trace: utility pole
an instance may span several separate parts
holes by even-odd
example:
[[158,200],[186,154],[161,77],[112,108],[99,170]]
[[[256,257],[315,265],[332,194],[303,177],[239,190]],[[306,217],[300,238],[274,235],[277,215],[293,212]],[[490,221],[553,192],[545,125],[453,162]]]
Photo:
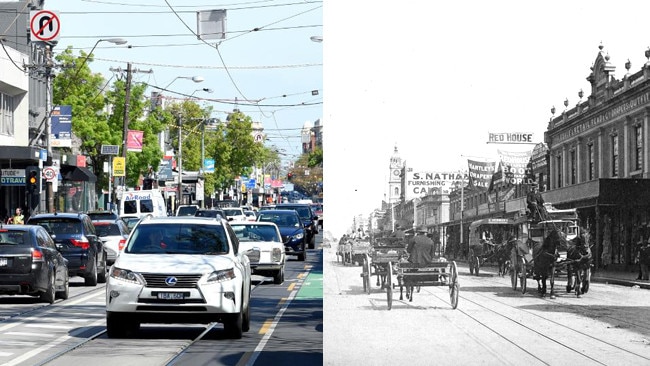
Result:
[[178,191],[177,204],[176,209],[182,204],[182,114],[179,114],[178,117],[178,157],[177,168],[178,166]]
[[[51,124],[51,117],[52,107],[51,103],[52,97],[52,69],[54,65],[52,61],[52,46],[46,43],[45,48],[46,63],[45,64],[46,86],[46,109],[47,113],[46,118],[46,137],[45,135],[46,144],[47,160],[52,161],[53,157],[53,153],[51,141],[51,135],[52,131]],[[47,199],[46,210],[51,213],[54,212],[54,199],[53,195],[54,191],[52,182],[46,181],[46,193]],[[42,207],[39,207],[39,211],[42,211]]]

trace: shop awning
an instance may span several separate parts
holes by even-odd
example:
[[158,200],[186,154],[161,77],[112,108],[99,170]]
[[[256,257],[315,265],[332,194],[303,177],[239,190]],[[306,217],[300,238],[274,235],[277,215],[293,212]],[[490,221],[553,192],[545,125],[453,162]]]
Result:
[[97,182],[97,177],[88,168],[84,167],[73,167],[75,168],[66,173],[63,177],[64,180],[77,181]]

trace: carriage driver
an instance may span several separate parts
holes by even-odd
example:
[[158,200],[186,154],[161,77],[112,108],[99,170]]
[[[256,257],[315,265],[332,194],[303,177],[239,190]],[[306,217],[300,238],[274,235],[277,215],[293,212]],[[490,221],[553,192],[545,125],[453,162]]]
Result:
[[416,236],[411,239],[408,244],[407,249],[409,256],[408,261],[411,263],[425,265],[434,262],[435,254],[435,248],[433,240],[426,236],[427,230],[420,229],[416,231]]

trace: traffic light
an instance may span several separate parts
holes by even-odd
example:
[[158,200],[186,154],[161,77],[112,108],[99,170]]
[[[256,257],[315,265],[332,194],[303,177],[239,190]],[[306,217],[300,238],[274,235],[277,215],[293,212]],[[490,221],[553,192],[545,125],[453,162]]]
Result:
[[290,171],[287,175],[287,180],[290,181],[292,180],[293,176],[293,175]]
[[30,194],[39,194],[41,185],[40,176],[40,169],[35,166],[29,166],[25,168],[25,177],[26,191]]

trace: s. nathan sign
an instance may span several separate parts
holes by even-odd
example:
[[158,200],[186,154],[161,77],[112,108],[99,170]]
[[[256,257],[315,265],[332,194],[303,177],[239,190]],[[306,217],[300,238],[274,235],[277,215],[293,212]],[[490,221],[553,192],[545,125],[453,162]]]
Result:
[[412,168],[407,168],[406,171],[404,194],[407,201],[415,198],[419,198],[429,194],[437,194],[448,193],[458,184],[462,182],[467,183],[469,178],[468,172],[436,172],[415,170]]

